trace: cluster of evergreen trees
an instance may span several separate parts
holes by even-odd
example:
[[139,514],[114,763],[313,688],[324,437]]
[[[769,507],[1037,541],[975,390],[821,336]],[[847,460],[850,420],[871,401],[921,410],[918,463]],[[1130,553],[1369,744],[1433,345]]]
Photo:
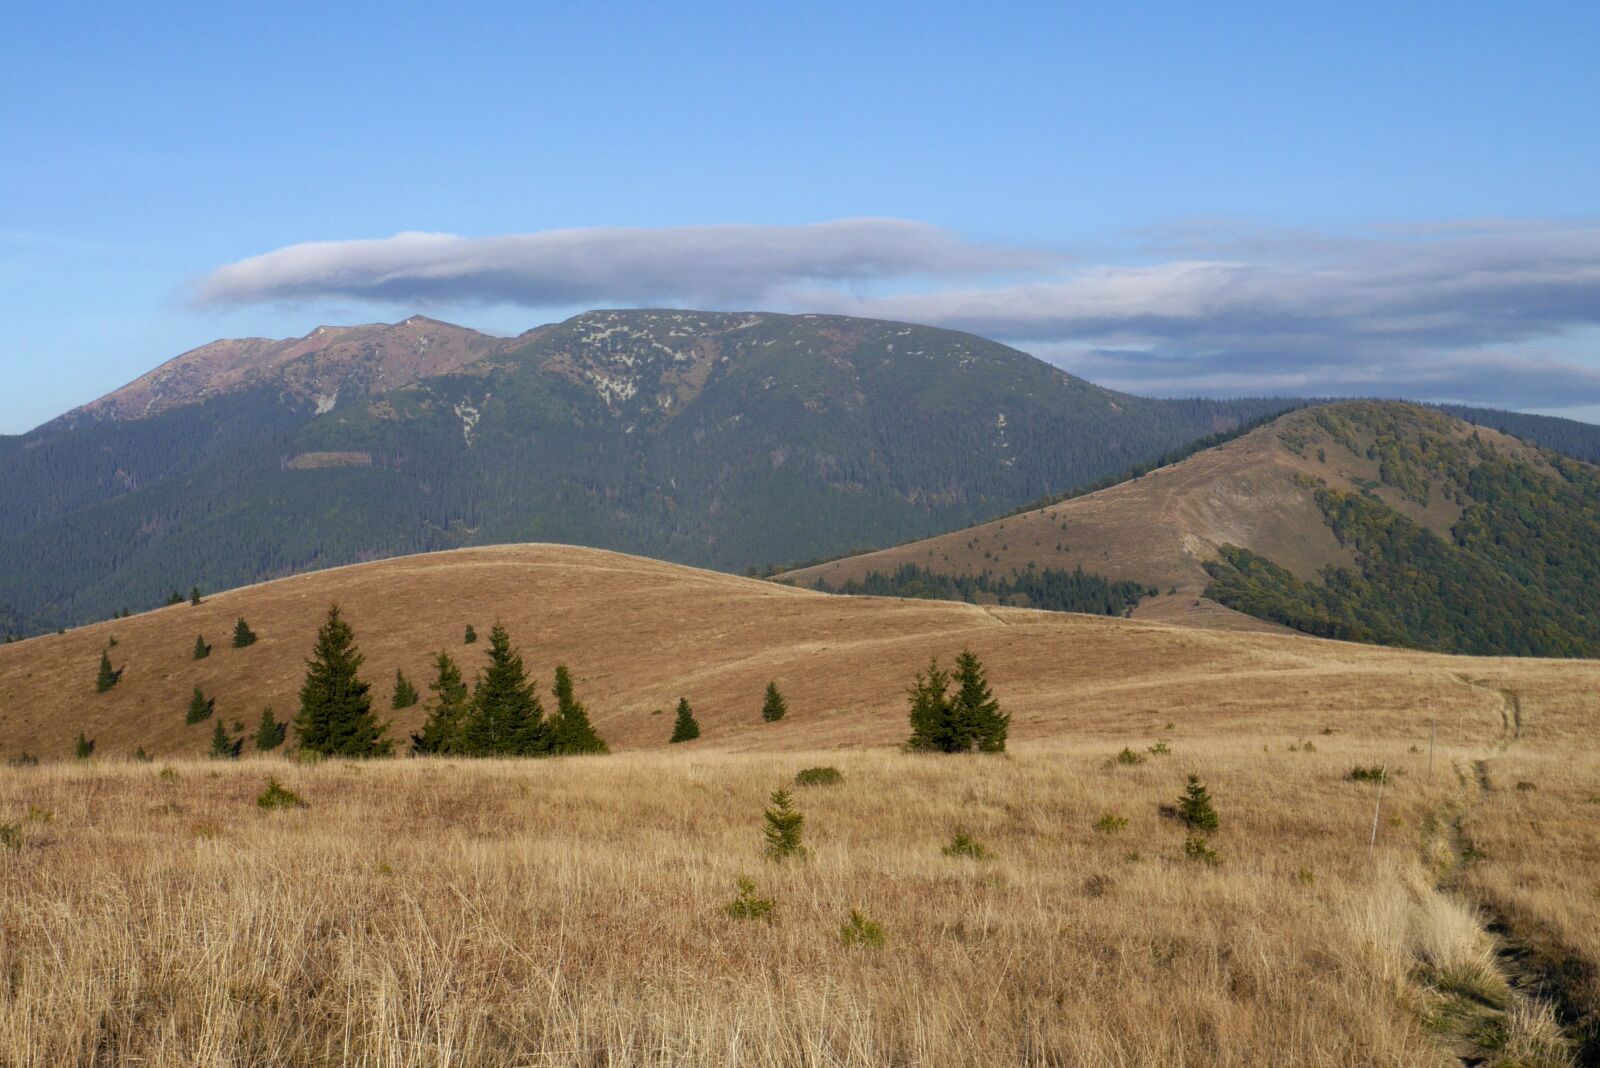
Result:
[[[594,730],[584,705],[576,698],[569,670],[558,665],[552,692],[557,708],[549,716],[506,630],[497,624],[489,636],[489,663],[470,690],[454,660],[444,651],[436,655],[427,720],[410,742],[414,753],[465,756],[537,756],[607,752],[606,744]],[[301,693],[295,733],[301,750],[318,755],[368,758],[387,755],[394,749],[385,724],[373,712],[369,686],[358,674],[364,658],[355,645],[353,633],[335,605],[319,631]],[[418,695],[401,673],[396,675],[395,707],[414,704]]]
[[1009,714],[1003,712],[989,687],[984,669],[978,657],[968,649],[957,656],[955,674],[940,669],[936,658],[931,660],[927,669],[919,673],[908,691],[911,733],[906,747],[912,750],[954,753],[967,752],[1004,752],[1009,724]]
[[980,595],[999,604],[1058,611],[1117,616],[1128,615],[1143,597],[1156,595],[1157,591],[1137,582],[1109,579],[1084,571],[1081,566],[1071,570],[1050,568],[1015,572],[1009,577],[997,577],[987,570],[976,575],[938,573],[913,563],[902,564],[889,574],[873,571],[860,580],[850,580],[835,588],[819,577],[813,587],[819,591],[852,595],[883,596],[962,601],[978,604]]

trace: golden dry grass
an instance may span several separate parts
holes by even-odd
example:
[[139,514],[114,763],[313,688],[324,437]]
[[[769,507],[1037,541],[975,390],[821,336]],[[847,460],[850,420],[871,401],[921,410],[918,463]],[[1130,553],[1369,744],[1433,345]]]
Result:
[[[4,900],[0,1059],[9,1064],[728,1064],[1423,1065],[1452,1063],[1449,1045],[1427,1030],[1419,967],[1480,937],[1474,924],[1439,935],[1436,913],[1450,908],[1420,874],[1419,827],[1459,787],[1396,744],[1321,738],[1314,753],[1288,751],[1286,737],[1172,742],[1174,752],[1132,767],[1109,762],[1112,744],[1031,747],[1003,758],[926,758],[895,753],[647,754],[540,762],[214,763],[62,765],[10,770],[0,778],[0,812],[24,826],[21,850],[0,854]],[[761,860],[760,813],[770,791],[819,761],[842,769],[841,785],[798,789],[812,857],[778,865]],[[1222,816],[1216,869],[1184,858],[1182,827],[1157,813],[1192,770],[1205,776]],[[1344,778],[1349,765],[1383,761],[1403,772],[1388,791],[1377,849],[1368,850],[1375,789]],[[770,924],[723,915],[741,873],[777,902]],[[838,929],[853,907],[887,930],[882,949],[843,946]],[[253,801],[271,773],[307,800],[306,809],[263,813]],[[961,827],[990,850],[983,861],[944,856],[940,847]],[[1129,822],[1113,834],[1094,829],[1108,812]]]

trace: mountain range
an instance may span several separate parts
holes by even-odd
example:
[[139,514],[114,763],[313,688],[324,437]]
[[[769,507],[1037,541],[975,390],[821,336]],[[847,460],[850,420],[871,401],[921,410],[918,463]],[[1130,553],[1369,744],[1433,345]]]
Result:
[[418,316],[393,325],[322,327],[299,339],[220,341],[184,354],[110,395],[0,445],[0,624],[25,634],[157,604],[173,589],[222,588],[332,565],[420,551],[520,541],[568,541],[731,571],[901,541],[978,521],[1041,496],[1080,487],[1209,435],[1284,409],[1285,400],[1152,400],[1101,389],[1019,351],[967,334],[900,323],[827,316],[639,310],[593,312],[502,340]]
[[1572,458],[1600,455],[1600,426],[1512,413],[1364,401],[1316,404],[1286,399],[1156,400],[1103,390],[1020,351],[968,334],[901,323],[831,316],[639,310],[592,312],[504,339],[416,315],[397,324],[320,328],[299,339],[218,341],[177,357],[119,390],[0,445],[0,630],[23,635],[152,606],[189,587],[226,588],[345,563],[496,543],[567,542],[728,571],[773,569],[774,561],[837,558],[779,576],[785,581],[853,591],[952,597],[1260,629],[1264,627],[1457,652],[1589,655],[1600,649],[1600,630],[1583,603],[1600,574],[1595,469]]

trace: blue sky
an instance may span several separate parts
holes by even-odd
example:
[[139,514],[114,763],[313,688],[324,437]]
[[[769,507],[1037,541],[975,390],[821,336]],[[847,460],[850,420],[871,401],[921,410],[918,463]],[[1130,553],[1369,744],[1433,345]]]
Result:
[[1600,92],[1600,8],[1592,4],[1237,5],[732,5],[386,5],[44,4],[13,0],[0,11],[0,311],[9,327],[0,432],[20,432],[217,336],[303,334],[322,322],[393,320],[415,312],[511,334],[589,305],[694,304],[877,314],[980,330],[1109,385],[1152,393],[1389,393],[1600,417]]

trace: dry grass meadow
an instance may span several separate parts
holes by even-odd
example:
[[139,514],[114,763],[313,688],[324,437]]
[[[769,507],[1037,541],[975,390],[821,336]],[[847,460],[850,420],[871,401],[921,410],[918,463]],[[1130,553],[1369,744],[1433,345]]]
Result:
[[[527,546],[391,562],[284,581],[0,650],[0,745],[42,752],[42,764],[0,769],[0,1064],[190,1065],[1594,1065],[1600,957],[1600,664],[1439,657],[1315,641],[962,606],[839,599],[597,553]],[[344,602],[377,682],[460,630],[504,618],[542,677],[557,657],[570,661],[614,756],[524,762],[405,760],[303,764],[275,755],[197,760],[210,725],[182,726],[182,700],[201,671],[229,717],[270,700],[289,713],[295,671],[330,595]],[[1010,754],[955,758],[903,754],[902,686],[920,660],[974,646],[1016,719]],[[777,864],[762,858],[761,814],[771,792],[816,764],[838,767],[841,783],[794,787],[811,855]],[[1221,817],[1214,865],[1185,855],[1183,827],[1162,813],[1192,772],[1207,784]],[[693,698],[706,734],[695,744],[665,747],[666,719],[649,713],[683,691]],[[111,631],[129,672],[100,705],[89,684]],[[464,568],[501,568],[466,613],[444,597]],[[766,920],[727,915],[741,875],[775,904]],[[792,714],[777,725],[758,721],[760,685],[781,678]],[[854,909],[883,928],[882,945],[845,944],[840,931]],[[257,648],[227,650],[222,628],[243,612],[264,638]],[[305,807],[263,811],[255,802],[271,776],[299,795]],[[93,760],[61,759],[80,728],[101,740]],[[218,640],[207,661],[185,660],[197,621]],[[1390,771],[1371,844],[1379,788],[1348,773],[1374,764]],[[983,859],[943,853],[958,830],[983,844]]]

